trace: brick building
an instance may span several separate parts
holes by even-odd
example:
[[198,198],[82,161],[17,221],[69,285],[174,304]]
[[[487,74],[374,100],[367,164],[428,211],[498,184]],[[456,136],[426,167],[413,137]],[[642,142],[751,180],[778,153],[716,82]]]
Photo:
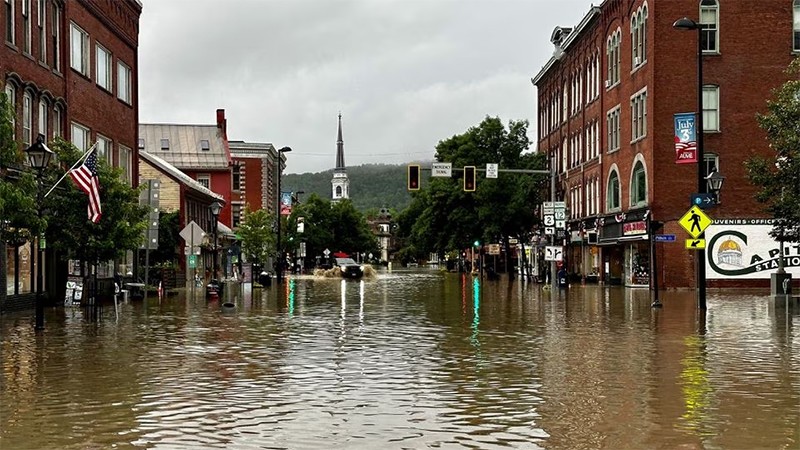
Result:
[[243,216],[245,208],[249,207],[252,212],[263,208],[271,214],[276,214],[278,205],[277,181],[278,174],[277,163],[280,157],[282,170],[285,166],[285,155],[279,153],[271,143],[252,143],[241,141],[230,141],[230,150],[233,161],[232,172],[232,191],[233,229],[237,228]]
[[[94,0],[3,0],[0,4],[0,31],[4,45],[0,46],[0,80],[12,106],[15,118],[15,139],[24,150],[41,134],[47,142],[58,136],[74,143],[78,148],[87,149],[97,140],[99,155],[110,163],[122,168],[125,179],[136,186],[138,175],[136,151],[138,112],[138,37],[142,3],[138,0],[99,1]],[[29,243],[21,246],[4,246],[0,291],[16,297],[31,292],[34,274]],[[52,280],[45,262],[45,290]]]
[[[690,196],[698,191],[698,164],[676,164],[675,114],[696,112],[698,100],[697,58],[698,36],[702,36],[704,152],[701,168],[706,175],[715,169],[727,177],[721,195],[722,204],[706,211],[716,222],[706,230],[708,285],[766,285],[770,272],[751,270],[738,258],[739,267],[725,265],[724,253],[732,249],[747,261],[778,246],[764,235],[770,227],[762,206],[753,199],[756,188],[749,183],[743,161],[752,155],[773,156],[756,121],[756,112],[765,112],[770,92],[787,78],[783,71],[799,50],[798,28],[800,9],[793,9],[793,1],[775,0],[722,2],[718,0],[607,0],[592,8],[574,28],[556,27],[551,37],[555,53],[532,80],[538,95],[538,149],[548,153],[557,174],[556,198],[568,204],[566,243],[568,270],[583,277],[632,286],[649,286],[654,261],[660,287],[695,287],[694,251],[684,248],[684,239],[690,237],[677,222],[690,207]],[[650,221],[665,223],[657,233],[677,235],[676,243],[652,244]],[[702,31],[681,31],[672,24],[684,16],[701,23]],[[731,228],[742,224],[755,225],[748,229],[749,239],[731,239]],[[741,30],[770,30],[766,32],[745,32]]]

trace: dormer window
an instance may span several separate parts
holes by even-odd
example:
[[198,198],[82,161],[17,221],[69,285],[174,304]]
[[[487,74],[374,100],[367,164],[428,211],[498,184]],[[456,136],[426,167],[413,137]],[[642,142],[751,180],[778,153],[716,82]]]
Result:
[[170,148],[169,143],[169,139],[161,139],[161,150],[169,150]]
[[203,151],[210,151],[210,145],[209,140],[201,140],[200,143],[200,149]]

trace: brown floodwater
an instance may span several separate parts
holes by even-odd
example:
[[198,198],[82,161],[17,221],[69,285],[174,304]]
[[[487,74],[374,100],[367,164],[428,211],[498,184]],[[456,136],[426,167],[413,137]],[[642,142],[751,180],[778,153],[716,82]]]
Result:
[[652,309],[649,290],[618,287],[573,286],[567,291],[551,292],[521,281],[481,281],[470,276],[421,270],[382,272],[367,280],[353,281],[303,275],[266,289],[228,286],[222,300],[236,304],[232,311],[204,298],[202,290],[182,292],[161,300],[153,298],[104,307],[99,323],[90,322],[80,308],[48,308],[44,332],[35,333],[30,312],[0,316],[0,449],[274,449],[528,448],[534,449],[800,449],[800,336],[793,322],[800,319],[797,308],[776,307],[764,291],[709,291],[707,315],[697,314],[693,291],[662,292],[663,309]]

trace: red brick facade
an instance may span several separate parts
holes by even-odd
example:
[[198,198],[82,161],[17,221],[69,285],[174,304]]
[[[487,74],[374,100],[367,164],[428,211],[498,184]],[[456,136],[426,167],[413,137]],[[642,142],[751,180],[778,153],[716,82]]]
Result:
[[[697,31],[684,31],[673,28],[673,22],[682,17],[699,20],[699,0],[607,0],[587,14],[579,25],[572,29],[556,29],[552,36],[557,52],[533,80],[538,92],[538,148],[554,158],[558,174],[557,198],[568,203],[567,243],[571,233],[580,237],[580,229],[598,232],[600,245],[573,242],[568,263],[569,271],[586,275],[596,266],[600,280],[637,284],[630,275],[638,257],[645,258],[650,269],[649,234],[624,234],[637,227],[625,225],[650,219],[666,223],[660,233],[677,235],[677,243],[656,245],[659,287],[690,287],[695,285],[694,254],[682,244],[689,236],[676,222],[690,207],[690,195],[698,191],[698,164],[675,164],[673,114],[697,111]],[[770,156],[765,136],[756,123],[756,112],[764,112],[772,90],[787,78],[783,72],[793,57],[793,2],[780,0],[717,2],[717,49],[703,52],[703,83],[706,88],[718,87],[718,129],[704,133],[706,155],[717,155],[716,167],[727,178],[721,194],[722,204],[708,212],[714,219],[764,217],[763,207],[754,200],[755,187],[750,184],[742,161],[755,154]],[[643,164],[646,180],[646,198],[632,199],[633,171],[638,160]],[[607,202],[609,178],[613,170],[619,176],[619,208],[610,208]],[[635,103],[645,99],[643,134],[634,135]],[[597,156],[593,156],[587,130],[595,120],[599,124]],[[598,54],[597,98],[591,100],[591,61]],[[612,149],[614,124],[606,116],[619,106],[618,149]],[[588,203],[587,184],[599,178],[596,211]],[[617,77],[607,54],[619,38]],[[770,32],[746,32],[742,30],[766,30]],[[575,98],[576,85],[582,94]]]

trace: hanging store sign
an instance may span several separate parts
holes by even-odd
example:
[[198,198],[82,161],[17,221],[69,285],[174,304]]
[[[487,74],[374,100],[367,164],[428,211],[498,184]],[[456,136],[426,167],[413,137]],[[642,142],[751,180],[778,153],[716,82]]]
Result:
[[674,115],[674,135],[676,158],[676,163],[680,164],[697,163],[697,134],[695,118],[695,113],[679,113]]
[[647,227],[645,221],[637,221],[633,222],[623,223],[623,235],[639,235],[647,233]]

